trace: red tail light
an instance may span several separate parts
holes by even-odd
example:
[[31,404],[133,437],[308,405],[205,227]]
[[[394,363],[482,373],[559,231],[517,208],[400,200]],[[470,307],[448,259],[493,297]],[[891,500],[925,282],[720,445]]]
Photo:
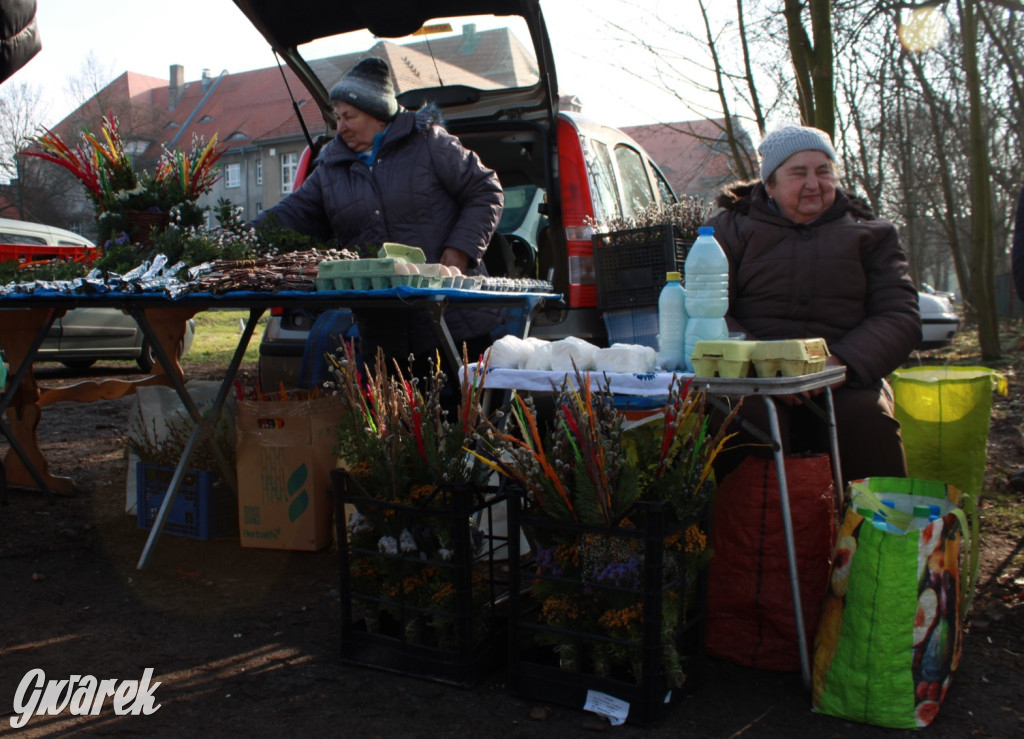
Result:
[[594,265],[592,237],[595,229],[584,220],[594,215],[585,159],[578,134],[572,124],[563,119],[558,122],[558,154],[562,212],[568,258],[568,290],[569,304],[575,308],[596,306],[596,277]]
[[298,189],[303,183],[311,170],[311,165],[314,158],[314,151],[308,146],[306,146],[300,156],[292,185],[293,191]]
[[284,308],[280,307],[272,307],[270,310],[270,316],[282,316],[284,313]]

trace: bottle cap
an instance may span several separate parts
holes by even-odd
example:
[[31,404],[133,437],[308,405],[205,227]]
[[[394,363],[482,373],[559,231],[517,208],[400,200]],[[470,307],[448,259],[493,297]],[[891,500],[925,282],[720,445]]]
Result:
[[698,229],[698,236],[713,235],[714,231],[714,228],[710,226],[699,226]]
[[670,271],[666,273],[666,281],[681,281],[682,276],[680,272],[676,271]]
[[913,508],[913,516],[916,518],[927,518],[931,515],[931,510],[930,506],[926,505],[915,505]]

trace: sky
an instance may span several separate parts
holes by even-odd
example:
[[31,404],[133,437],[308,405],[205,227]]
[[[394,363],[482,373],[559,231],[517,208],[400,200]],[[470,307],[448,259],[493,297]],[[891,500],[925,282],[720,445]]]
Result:
[[[157,3],[153,0],[38,0],[37,17],[43,50],[10,80],[38,86],[44,94],[44,125],[55,125],[75,108],[67,80],[82,77],[91,56],[108,82],[126,70],[167,80],[170,64],[183,64],[186,81],[198,80],[206,68],[215,76],[226,70],[231,74],[275,65],[276,61],[267,44],[231,0],[177,0]],[[694,119],[695,115],[671,95],[658,93],[657,88],[637,80],[658,77],[657,60],[653,55],[635,50],[635,44],[623,43],[623,33],[611,27],[616,23],[639,37],[649,37],[644,22],[654,16],[669,18],[680,15],[687,3],[661,0],[541,0],[553,47],[560,92],[581,98],[585,112],[615,126]]]

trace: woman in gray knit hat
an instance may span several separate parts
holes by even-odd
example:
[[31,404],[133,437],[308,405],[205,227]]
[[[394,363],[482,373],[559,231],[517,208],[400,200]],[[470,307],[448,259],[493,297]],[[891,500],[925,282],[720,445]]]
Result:
[[[917,292],[909,276],[907,260],[894,225],[875,216],[863,201],[849,196],[838,186],[836,154],[829,136],[819,129],[793,125],[769,133],[759,148],[761,181],[729,185],[717,201],[723,209],[709,220],[729,260],[730,280],[729,330],[757,340],[824,338],[831,353],[827,364],[846,367],[845,380],[832,387],[844,481],[872,476],[906,476],[906,464],[887,375],[903,363],[922,339]],[[783,397],[776,401],[783,438],[789,440],[788,452],[827,451],[827,433],[819,417],[806,406],[821,401],[820,391]],[[763,429],[766,415],[762,403],[747,403],[741,412]],[[747,446],[723,460],[722,473],[752,448]],[[753,443],[751,437],[742,434],[740,440]]]
[[[257,225],[272,212],[283,226],[321,237],[336,236],[340,246],[373,257],[384,242],[395,242],[422,248],[427,261],[457,268],[462,274],[486,274],[482,258],[496,229],[503,207],[503,191],[495,173],[445,129],[438,109],[430,104],[415,112],[399,108],[390,68],[383,59],[372,57],[361,60],[332,88],[330,96],[337,123],[337,135],[319,154],[317,166],[300,188],[257,217]],[[421,366],[433,355],[438,342],[427,318],[415,312],[356,312],[364,357],[372,359],[378,346],[403,365],[411,353],[421,359]],[[490,331],[500,323],[495,311],[447,310],[445,318],[455,342],[468,344],[469,356],[475,357],[491,343]]]

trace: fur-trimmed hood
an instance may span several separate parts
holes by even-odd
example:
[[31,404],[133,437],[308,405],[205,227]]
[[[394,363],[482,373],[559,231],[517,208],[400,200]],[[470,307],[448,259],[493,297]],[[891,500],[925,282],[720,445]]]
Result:
[[[725,186],[716,199],[716,205],[728,211],[733,211],[744,214],[748,214],[753,202],[759,198],[767,208],[767,194],[760,180],[736,182]],[[877,218],[867,203],[862,197],[849,195],[841,189],[837,189],[836,201],[830,210],[849,213],[859,220],[873,220]]]
[[422,131],[427,129],[428,127],[436,125],[445,128],[446,124],[442,113],[439,107],[433,102],[427,102],[415,112],[415,127],[417,131]]

